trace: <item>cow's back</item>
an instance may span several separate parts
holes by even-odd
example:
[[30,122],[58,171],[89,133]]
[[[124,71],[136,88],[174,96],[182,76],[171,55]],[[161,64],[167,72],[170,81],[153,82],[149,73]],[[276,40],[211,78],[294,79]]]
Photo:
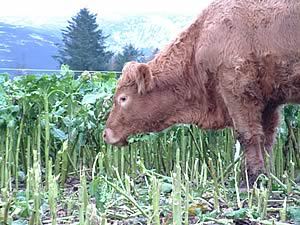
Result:
[[196,61],[214,73],[221,64],[226,64],[228,67],[235,66],[236,61],[252,56],[259,58],[267,54],[275,55],[278,57],[292,55],[298,55],[300,51],[300,3],[295,0],[221,0],[213,3],[199,19],[204,21],[199,33],[198,42],[196,46]]
[[[273,52],[278,55],[284,55],[288,54],[299,53],[300,51],[300,5],[299,1],[294,1],[290,0],[280,1],[269,0],[267,1],[261,1],[262,3],[267,2],[271,2],[264,7],[266,7],[270,4],[269,8],[264,9],[264,14],[261,20],[257,22],[257,26],[256,37],[255,43],[257,50]],[[257,1],[258,6],[260,1]]]

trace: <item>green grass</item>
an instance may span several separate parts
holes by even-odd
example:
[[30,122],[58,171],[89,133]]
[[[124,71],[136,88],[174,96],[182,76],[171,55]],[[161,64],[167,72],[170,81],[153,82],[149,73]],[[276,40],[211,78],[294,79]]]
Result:
[[265,158],[267,162],[272,162],[272,166],[267,167],[267,174],[260,177],[264,186],[251,188],[246,192],[240,192],[239,183],[244,174],[241,149],[235,147],[235,140],[231,128],[220,131],[203,131],[191,125],[177,125],[157,134],[138,135],[130,138],[128,147],[118,148],[106,145],[101,136],[110,107],[116,81],[113,74],[101,74],[83,75],[75,78],[73,72],[64,67],[59,75],[25,76],[11,82],[4,74],[0,79],[0,223],[5,224],[109,224],[113,223],[120,224],[214,224],[254,223],[269,224],[294,224],[300,222],[300,189],[299,184],[300,154],[299,150],[300,138],[299,120],[300,110],[296,107],[288,106],[284,112],[285,118],[279,130],[278,141],[271,156]]

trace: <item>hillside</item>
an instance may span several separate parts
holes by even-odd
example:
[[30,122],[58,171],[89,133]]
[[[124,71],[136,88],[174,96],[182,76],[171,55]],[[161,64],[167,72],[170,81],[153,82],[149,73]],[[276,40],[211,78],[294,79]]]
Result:
[[[55,44],[61,42],[61,29],[66,27],[68,18],[40,18],[4,17],[0,17],[0,67],[19,68],[40,68],[55,69],[59,66],[56,61],[51,57],[57,53],[57,49]],[[191,16],[179,15],[166,15],[155,14],[151,15],[122,15],[107,17],[98,17],[98,21],[99,27],[103,30],[105,34],[109,36],[107,44],[110,50],[114,52],[121,51],[124,45],[131,43],[142,50],[146,56],[155,48],[161,48],[177,35],[176,34],[191,22],[193,18]]]
[[0,22],[0,67],[19,68],[55,68],[58,66],[52,57],[57,51],[55,44],[61,40],[56,36],[52,35],[38,28],[21,26],[19,25],[13,25]]

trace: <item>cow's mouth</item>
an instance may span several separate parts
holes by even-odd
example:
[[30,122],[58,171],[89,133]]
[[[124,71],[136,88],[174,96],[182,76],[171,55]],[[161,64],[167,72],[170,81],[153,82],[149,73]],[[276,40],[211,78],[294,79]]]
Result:
[[128,145],[127,138],[128,137],[120,138],[116,137],[116,136],[112,129],[108,128],[105,128],[104,132],[103,133],[103,137],[106,143],[109,144],[116,146],[124,146]]
[[127,139],[123,139],[125,140],[121,140],[117,142],[113,143],[112,144],[112,145],[120,147],[125,146],[129,145],[128,144],[128,143]]

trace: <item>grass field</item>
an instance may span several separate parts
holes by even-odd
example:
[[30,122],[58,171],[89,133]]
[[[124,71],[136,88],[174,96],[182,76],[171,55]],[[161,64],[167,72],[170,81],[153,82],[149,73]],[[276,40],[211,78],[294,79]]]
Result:
[[171,224],[300,224],[300,150],[300,109],[296,106],[289,106],[285,108],[281,126],[278,132],[278,141],[271,156],[266,156],[267,174],[259,176],[260,186],[256,184],[243,192],[240,188],[240,182],[244,175],[242,150],[235,142],[233,131],[229,129],[218,131],[203,131],[191,125],[176,125],[160,133],[143,134],[130,137],[128,147],[118,148],[106,145],[102,138],[102,133],[111,104],[116,82],[115,74],[84,73],[77,77],[67,67],[63,67],[60,74],[42,75],[28,75],[9,80],[7,75],[0,75],[0,224]]

